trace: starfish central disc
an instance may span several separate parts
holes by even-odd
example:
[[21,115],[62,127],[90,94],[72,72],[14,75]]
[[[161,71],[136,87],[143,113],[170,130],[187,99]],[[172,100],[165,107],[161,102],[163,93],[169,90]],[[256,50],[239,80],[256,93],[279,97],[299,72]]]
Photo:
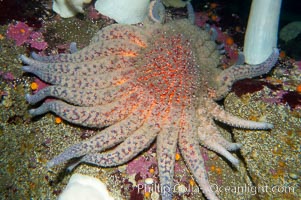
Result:
[[138,80],[144,88],[145,88],[152,94],[153,94],[157,101],[164,104],[171,101],[173,105],[186,105],[190,103],[195,96],[200,85],[198,74],[199,74],[199,69],[195,61],[195,57],[192,50],[190,40],[181,34],[169,34],[165,32],[158,32],[156,39],[151,41],[148,47],[144,49],[140,55],[143,56],[143,65],[139,67]]

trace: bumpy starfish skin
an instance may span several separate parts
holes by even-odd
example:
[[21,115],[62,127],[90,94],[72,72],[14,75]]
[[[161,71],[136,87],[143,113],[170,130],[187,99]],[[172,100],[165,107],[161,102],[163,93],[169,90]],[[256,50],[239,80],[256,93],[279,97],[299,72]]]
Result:
[[271,69],[276,63],[278,59],[279,55],[279,50],[276,48],[274,48],[272,53],[267,59],[267,60],[260,64],[256,65],[251,65],[237,64],[223,71],[218,77],[218,85],[219,83],[216,99],[220,99],[224,97],[230,90],[233,83],[239,80],[246,78],[250,78],[262,75],[268,73]]
[[[193,25],[187,20],[178,20],[165,24],[146,24],[138,26],[122,25],[111,25],[101,30],[92,40],[91,44],[78,52],[72,43],[72,54],[63,54],[45,57],[33,54],[33,59],[21,55],[22,61],[27,65],[23,67],[24,71],[32,73],[52,84],[33,95],[26,94],[26,98],[29,103],[34,104],[50,96],[58,100],[45,102],[39,107],[29,111],[33,116],[43,114],[50,111],[55,113],[70,122],[84,126],[101,128],[107,126],[95,136],[78,144],[73,145],[59,155],[48,162],[47,166],[52,167],[75,157],[81,157],[78,162],[72,168],[81,162],[107,167],[120,165],[132,159],[156,140],[159,174],[163,200],[171,200],[173,195],[174,158],[177,145],[187,165],[204,194],[211,200],[218,199],[215,193],[211,191],[199,145],[203,145],[228,159],[233,165],[238,166],[238,160],[229,152],[241,148],[240,144],[229,142],[219,134],[214,119],[235,127],[253,129],[271,129],[272,125],[268,123],[245,120],[234,116],[227,112],[212,99],[220,98],[226,94],[232,83],[241,78],[257,76],[268,72],[275,63],[278,56],[277,49],[266,62],[257,66],[246,66],[240,65],[234,66],[224,71],[218,68],[219,60],[219,51],[207,32]],[[215,96],[209,95],[210,91],[215,91]]]

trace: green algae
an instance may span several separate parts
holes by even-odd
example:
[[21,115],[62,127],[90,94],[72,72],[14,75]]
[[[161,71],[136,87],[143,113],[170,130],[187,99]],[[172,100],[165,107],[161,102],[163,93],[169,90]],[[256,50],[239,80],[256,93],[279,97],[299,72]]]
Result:
[[10,72],[16,77],[20,77],[22,74],[21,66],[22,66],[20,61],[18,58],[20,54],[25,52],[26,47],[20,46],[15,46],[14,41],[11,40],[6,38],[6,31],[8,26],[4,25],[6,26],[0,26],[0,34],[2,37],[2,39],[0,39],[0,71],[3,72]]
[[176,0],[164,0],[162,1],[164,5],[168,7],[172,7],[179,8],[184,7],[186,6],[188,1]]
[[[55,48],[63,48],[59,46],[61,46],[65,44],[71,44],[69,43],[74,42],[78,43],[79,47],[84,47],[88,45],[91,39],[97,31],[101,28],[102,24],[103,23],[94,23],[88,20],[80,20],[77,18],[71,18],[69,19],[62,19],[58,20],[54,23],[50,21],[50,22],[45,23],[43,29],[45,29],[45,39],[48,43],[50,49]],[[49,53],[53,53],[55,52],[51,52]]]

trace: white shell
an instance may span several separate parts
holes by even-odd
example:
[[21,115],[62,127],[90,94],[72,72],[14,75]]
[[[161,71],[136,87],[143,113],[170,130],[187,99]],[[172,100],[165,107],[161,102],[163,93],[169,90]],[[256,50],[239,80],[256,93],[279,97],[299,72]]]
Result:
[[133,24],[137,23],[142,22],[147,15],[148,11],[148,7],[150,2],[150,0],[97,0],[95,4],[95,9],[102,14],[109,17],[113,19],[117,22],[123,24]]
[[88,196],[90,200],[98,200],[102,199],[109,200],[115,200],[110,196],[108,191],[106,185],[96,178],[80,174],[75,174],[73,175],[72,175],[66,187],[62,193],[59,197],[58,200],[80,200],[87,199]]
[[150,185],[154,183],[154,180],[151,178],[146,178],[145,181],[146,184]]

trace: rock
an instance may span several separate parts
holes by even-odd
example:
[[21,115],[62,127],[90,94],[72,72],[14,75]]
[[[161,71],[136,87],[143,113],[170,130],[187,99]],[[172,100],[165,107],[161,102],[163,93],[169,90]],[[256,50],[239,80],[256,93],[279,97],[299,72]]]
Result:
[[255,93],[250,93],[237,97],[234,93],[230,93],[225,100],[225,106],[227,110],[236,116],[239,116],[245,119],[250,119],[258,121],[267,121],[273,124],[274,128],[269,131],[265,130],[252,130],[234,129],[233,132],[235,141],[243,145],[240,151],[248,171],[248,175],[254,185],[247,187],[256,189],[256,195],[258,199],[299,199],[299,195],[296,191],[300,182],[296,172],[300,168],[301,163],[298,152],[300,149],[300,118],[294,117],[288,105],[264,103],[261,98],[264,93],[270,93],[269,89],[265,88]]

